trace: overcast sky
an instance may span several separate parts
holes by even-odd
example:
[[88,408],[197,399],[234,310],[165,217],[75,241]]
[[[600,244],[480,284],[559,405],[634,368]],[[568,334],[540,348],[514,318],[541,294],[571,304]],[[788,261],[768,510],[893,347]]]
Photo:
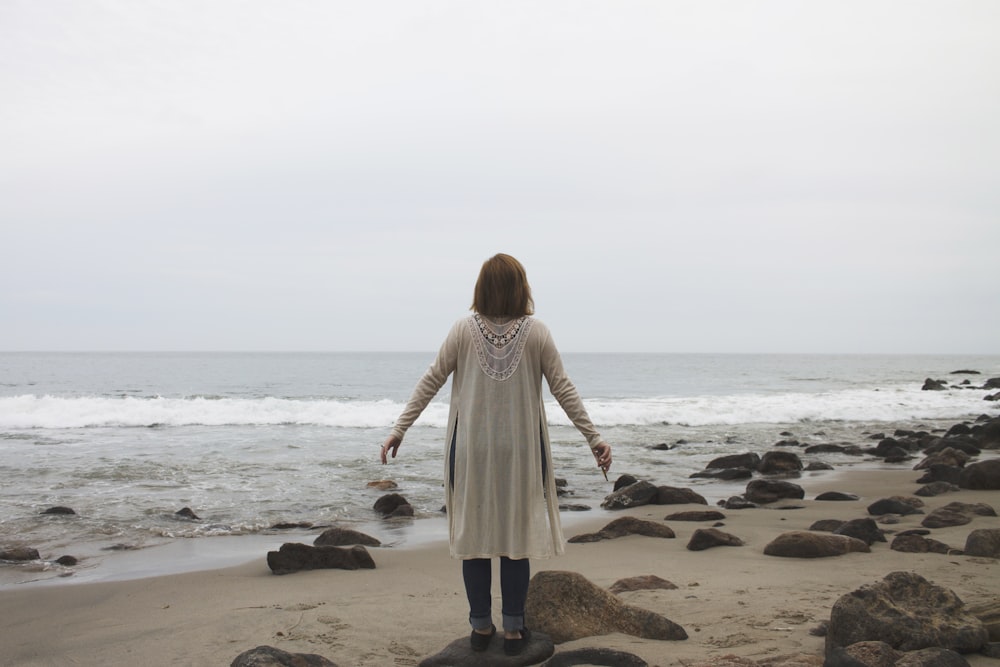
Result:
[[541,317],[563,351],[1000,353],[1000,1],[668,1],[441,1],[0,0],[0,350],[435,350],[453,321],[467,312],[478,267],[495,252],[509,252],[525,263]]

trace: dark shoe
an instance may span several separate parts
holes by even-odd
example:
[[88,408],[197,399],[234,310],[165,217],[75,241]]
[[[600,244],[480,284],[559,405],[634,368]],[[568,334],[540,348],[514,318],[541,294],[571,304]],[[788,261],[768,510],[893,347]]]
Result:
[[487,650],[492,638],[496,633],[496,629],[495,625],[491,625],[490,633],[486,635],[475,630],[472,631],[470,639],[471,643],[471,647],[473,651],[480,652]]
[[523,652],[530,640],[530,631],[524,626],[520,631],[521,638],[515,639],[504,638],[504,653],[509,656],[513,656],[521,654]]

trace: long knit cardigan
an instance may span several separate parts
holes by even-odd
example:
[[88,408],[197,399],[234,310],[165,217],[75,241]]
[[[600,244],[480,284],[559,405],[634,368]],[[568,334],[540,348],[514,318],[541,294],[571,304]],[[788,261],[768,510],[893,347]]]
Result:
[[[448,379],[453,375],[444,461],[445,490],[451,557],[465,559],[504,556],[516,559],[541,558],[564,553],[565,547],[560,520],[547,423],[542,396],[541,378],[545,378],[551,393],[593,450],[603,441],[586,411],[577,390],[565,372],[563,364],[548,328],[536,318],[527,318],[514,344],[522,346],[516,365],[499,380],[480,359],[482,351],[474,337],[481,336],[473,315],[455,322],[430,367],[420,379],[391,433],[401,439]],[[455,458],[452,477],[450,461]]]

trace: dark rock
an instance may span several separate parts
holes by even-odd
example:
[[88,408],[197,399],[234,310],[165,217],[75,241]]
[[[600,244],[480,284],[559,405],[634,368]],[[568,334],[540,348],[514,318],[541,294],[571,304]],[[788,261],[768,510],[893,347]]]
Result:
[[986,644],[988,637],[982,622],[966,610],[963,602],[951,591],[933,584],[914,572],[892,572],[880,582],[862,587],[839,598],[832,608],[828,633],[826,639],[826,654],[830,654],[834,647],[846,647],[861,641],[882,641],[899,651],[915,651],[932,647],[941,647],[964,653],[978,651]]
[[405,504],[399,505],[383,518],[391,519],[394,518],[402,518],[413,517],[415,514],[415,510],[409,503]]
[[968,369],[961,369],[950,372],[952,374],[960,374],[979,375],[980,371]]
[[0,560],[13,561],[27,561],[41,559],[37,549],[26,547],[15,547],[0,551]]
[[1000,597],[995,596],[974,602],[967,603],[967,610],[981,621],[987,630],[990,642],[1000,642]]
[[667,515],[663,520],[670,521],[691,521],[695,522],[706,521],[718,521],[727,518],[724,514],[715,510],[691,510]]
[[680,488],[668,486],[659,486],[655,497],[650,502],[657,505],[686,504],[698,504],[707,505],[707,500],[699,494],[688,488]]
[[911,534],[900,534],[895,537],[890,545],[890,549],[900,552],[909,553],[937,553],[947,555],[951,554],[954,555],[958,551],[939,541],[919,535]]
[[960,487],[952,483],[939,481],[930,483],[922,486],[914,492],[916,496],[927,497],[932,497],[946,493],[959,491]]
[[799,447],[802,445],[797,439],[791,438],[774,443],[774,447]]
[[714,528],[700,528],[694,531],[688,543],[686,548],[691,551],[700,551],[715,547],[724,546],[743,546],[744,542],[738,537]]
[[961,450],[952,447],[948,447],[927,456],[913,467],[914,470],[922,470],[930,468],[933,465],[940,465],[956,467],[960,468],[964,467],[971,457]]
[[69,555],[64,555],[54,560],[57,564],[68,567],[77,565],[79,561],[76,557]]
[[613,487],[613,491],[618,491],[624,488],[632,485],[639,481],[638,479],[631,475],[627,474],[623,474],[618,477],[615,482]]
[[904,653],[899,660],[895,663],[894,667],[969,667],[969,662],[957,652],[938,647],[931,647],[915,651]]
[[844,445],[832,443],[822,443],[808,446],[804,449],[804,453],[808,454],[831,453],[842,453],[846,450]]
[[815,471],[834,470],[834,467],[831,465],[823,462],[817,461],[813,461],[808,463],[804,469],[806,471]]
[[965,555],[970,556],[994,558],[1000,558],[1000,529],[994,528],[989,529],[978,529],[971,531],[967,538],[964,551]]
[[729,455],[719,457],[710,461],[706,467],[710,469],[729,468],[741,468],[748,469],[752,471],[757,469],[761,459],[759,455],[755,453],[748,452],[748,453]]
[[381,542],[377,539],[373,537],[355,530],[337,527],[334,527],[326,530],[314,539],[313,546],[336,546],[359,545],[376,547],[381,546]]
[[376,480],[367,483],[367,487],[382,491],[390,491],[398,488],[398,484],[392,480]]
[[523,652],[516,656],[507,656],[503,650],[502,631],[498,631],[485,651],[479,652],[472,651],[468,634],[455,640],[438,653],[424,659],[419,663],[419,667],[458,667],[462,666],[489,667],[525,667],[541,663],[553,655],[555,649],[551,638],[543,632],[538,631],[535,626],[531,626],[531,636]]
[[[936,440],[931,444],[923,448],[923,452],[928,455],[938,453],[950,449],[954,449],[962,452],[972,457],[978,456],[982,453],[981,449],[971,437],[964,437],[951,435],[947,435]],[[955,425],[958,426],[963,426],[971,431],[966,425]]]
[[195,521],[199,521],[201,520],[190,507],[185,507],[175,512],[175,516],[178,518]]
[[861,499],[857,495],[849,493],[833,491],[830,491],[819,494],[814,500],[821,501],[855,501]]
[[843,520],[831,519],[824,519],[814,522],[809,528],[809,530],[823,532],[828,532],[832,533],[847,522]]
[[338,667],[335,663],[317,654],[289,653],[270,646],[260,646],[242,653],[233,660],[230,667]]
[[658,444],[651,446],[650,449],[656,451],[667,451],[677,448],[678,444],[671,445],[666,443],[658,443]]
[[827,656],[824,667],[893,667],[903,653],[894,649],[884,642],[876,641],[866,641],[852,644],[846,647],[835,647]]
[[990,378],[984,383],[983,388],[986,389],[1000,389],[1000,377],[993,377],[995,378]]
[[376,512],[386,517],[393,514],[396,510],[402,506],[409,506],[409,502],[401,495],[397,493],[391,493],[383,496],[375,501],[373,508]]
[[989,658],[996,659],[1000,659],[1000,643],[994,642],[990,642],[981,650],[981,654]]
[[996,517],[996,512],[992,507],[983,503],[970,504],[955,501],[931,512],[920,524],[927,528],[940,528],[964,525],[970,522],[977,516]]
[[746,488],[745,496],[748,501],[758,504],[768,504],[785,498],[803,499],[805,494],[802,487],[790,482],[779,480],[754,480],[749,482]]
[[719,501],[718,505],[724,509],[731,510],[750,509],[758,506],[754,503],[741,496],[731,496],[730,498]]
[[715,479],[719,480],[728,481],[743,479],[750,479],[753,475],[753,471],[748,468],[719,468],[692,473],[689,478]]
[[541,667],[605,666],[610,667],[648,667],[648,663],[640,657],[630,653],[607,648],[583,648],[556,654]]
[[947,382],[940,380],[935,380],[930,378],[926,378],[921,390],[929,391],[928,390],[934,391],[938,391],[947,389]]
[[765,546],[764,553],[771,556],[801,558],[817,558],[838,556],[853,552],[870,552],[870,547],[863,541],[852,537],[803,531],[794,531],[780,535]]
[[1000,490],[1000,458],[994,458],[967,465],[960,473],[958,479],[958,486],[965,489],[976,490]]
[[280,522],[270,526],[270,530],[281,530],[304,529],[312,528],[314,524],[310,522]]
[[581,504],[559,504],[559,510],[562,511],[578,512],[583,511],[590,511],[592,508],[589,506]]
[[627,516],[613,520],[596,533],[588,533],[575,536],[569,539],[569,543],[590,543],[604,540],[613,539],[635,534],[651,537],[668,538],[674,538],[675,534],[668,526],[650,521],[640,519],[633,517]]
[[779,451],[769,451],[764,454],[757,469],[760,474],[770,474],[802,471],[803,464],[799,456],[795,452]]
[[622,488],[605,497],[600,507],[610,510],[614,510],[650,504],[657,495],[659,489],[651,483],[646,481],[639,481]]
[[621,579],[615,582],[609,589],[610,593],[617,594],[642,590],[675,590],[679,588],[676,585],[655,575],[645,575]]
[[525,612],[537,629],[549,635],[556,644],[592,636],[618,632],[647,639],[682,640],[688,636],[682,627],[659,614],[625,604],[612,594],[596,586],[578,573],[551,570],[538,572],[530,581]]
[[276,551],[267,552],[267,564],[274,574],[281,575],[305,570],[322,569],[342,569],[351,570],[375,568],[375,563],[365,548],[359,545],[350,548],[331,546],[311,546],[299,543],[285,543]]
[[836,535],[843,535],[860,539],[870,546],[875,542],[885,542],[887,541],[883,532],[871,518],[864,518],[847,521],[832,532]]
[[47,509],[42,512],[42,514],[49,515],[76,515],[76,511],[71,508],[63,506],[55,506]]
[[903,500],[894,498],[887,498],[876,501],[867,507],[869,514],[877,516],[887,514],[897,514],[903,516],[915,514],[923,514],[923,511],[912,504]]

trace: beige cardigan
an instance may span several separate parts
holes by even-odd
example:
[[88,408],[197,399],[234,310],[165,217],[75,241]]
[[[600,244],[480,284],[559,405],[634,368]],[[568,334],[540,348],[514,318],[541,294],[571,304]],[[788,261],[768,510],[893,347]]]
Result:
[[[580,396],[564,370],[562,361],[547,327],[537,319],[527,318],[520,361],[507,379],[494,379],[481,368],[474,337],[480,336],[471,316],[454,323],[435,360],[418,383],[391,433],[400,439],[453,373],[444,463],[444,471],[451,557],[464,559],[506,556],[513,558],[544,558],[565,552],[541,384],[544,376],[551,392],[592,449],[603,441],[585,410]],[[449,448],[454,442],[455,476],[450,484]],[[544,455],[547,474],[542,480],[542,459]]]

